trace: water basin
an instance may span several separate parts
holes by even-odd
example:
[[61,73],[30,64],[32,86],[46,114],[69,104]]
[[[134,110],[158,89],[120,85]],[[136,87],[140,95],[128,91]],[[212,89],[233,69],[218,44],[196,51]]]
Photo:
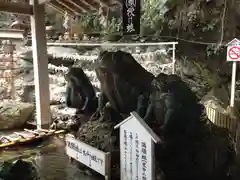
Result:
[[37,166],[41,180],[99,180],[104,178],[89,176],[85,174],[75,166],[70,164],[69,159],[65,153],[64,142],[58,138],[53,137],[48,140],[37,146],[19,147],[12,149],[0,152],[0,163],[7,160],[12,160],[17,159],[21,157],[28,160],[32,162]]

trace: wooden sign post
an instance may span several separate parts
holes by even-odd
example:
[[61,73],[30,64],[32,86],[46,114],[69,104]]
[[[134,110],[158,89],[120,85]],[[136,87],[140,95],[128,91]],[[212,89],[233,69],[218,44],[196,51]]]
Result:
[[237,64],[240,60],[240,41],[236,38],[227,44],[227,61],[229,62],[233,62],[232,69],[232,79],[231,88],[231,92],[230,107],[234,108],[235,92],[236,76]]
[[[239,40],[235,38],[227,44],[227,61],[232,62],[233,62],[232,69],[232,76],[231,89],[230,106],[230,115],[234,117],[231,118],[236,118],[235,109],[234,107],[235,103],[235,92],[236,78],[237,66],[237,62],[240,62],[240,42]],[[237,153],[240,160],[240,125],[238,121],[237,122],[236,139],[236,147]]]
[[155,180],[155,166],[154,147],[154,143],[159,143],[160,139],[136,112],[132,112],[130,116],[126,119],[114,127],[113,129],[120,128],[120,157],[121,165],[120,163],[121,173],[121,180]]

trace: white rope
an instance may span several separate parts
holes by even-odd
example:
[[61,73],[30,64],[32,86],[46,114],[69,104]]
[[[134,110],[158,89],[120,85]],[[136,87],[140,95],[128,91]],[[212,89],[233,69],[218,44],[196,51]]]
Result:
[[[133,54],[133,57],[138,58],[151,58],[155,56],[156,55],[165,54],[166,56],[167,52],[166,50],[158,50],[154,52],[150,52],[135,54]],[[98,58],[98,55],[75,55],[75,59],[80,60],[94,61],[95,60]]]
[[71,43],[55,42],[48,42],[47,45],[52,46],[101,46],[99,47],[106,46],[127,46],[125,47],[130,46],[154,46],[165,45],[169,45],[178,44],[178,42],[152,42],[146,43],[148,42],[144,43],[111,43],[107,42],[101,43]]
[[48,69],[49,69],[53,70],[57,72],[61,72],[66,73],[68,71],[68,67],[60,66],[61,67],[57,66],[56,66],[52,64],[48,64]]
[[[155,56],[156,55],[163,54],[167,54],[167,52],[164,48],[164,50],[158,50],[154,52],[141,53],[132,55],[136,58],[149,58],[149,59]],[[83,60],[95,62],[98,57],[97,55],[77,55],[75,59],[79,60]],[[61,72],[66,73],[68,70],[68,68],[63,66],[55,66],[49,63],[48,68],[53,70],[57,72]],[[157,66],[160,68],[161,68],[161,72],[165,72],[163,71],[167,68],[171,68],[172,67],[174,62],[170,62],[172,63],[161,64]]]

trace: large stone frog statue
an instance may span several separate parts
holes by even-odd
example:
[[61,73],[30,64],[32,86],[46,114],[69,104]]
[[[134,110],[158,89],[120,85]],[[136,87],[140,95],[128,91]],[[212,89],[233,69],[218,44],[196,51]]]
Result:
[[151,73],[146,70],[133,58],[131,54],[121,51],[113,52],[103,51],[99,56],[96,62],[96,68],[95,70],[98,78],[101,84],[101,91],[99,99],[99,105],[98,107],[100,112],[103,113],[104,109],[109,108],[117,113],[128,116],[131,111],[136,111],[141,116],[143,116],[146,110],[146,106],[145,105],[148,101],[150,90],[151,82],[154,77]]
[[70,67],[68,72],[65,77],[68,83],[66,91],[66,103],[68,107],[75,108],[77,109],[77,113],[84,113],[91,114],[96,111],[97,107],[97,99],[95,91],[90,81],[84,72],[81,67]]
[[235,155],[233,145],[229,143],[228,134],[226,131],[208,122],[208,118],[202,116],[204,113],[204,106],[200,104],[198,98],[184,82],[177,75],[169,75],[161,74],[152,80],[152,87],[147,110],[143,119],[147,122],[150,122],[152,128],[163,139],[162,144],[157,144],[155,148],[156,152],[156,158],[167,179],[176,180],[182,179],[191,180],[225,179],[229,178],[229,171]]

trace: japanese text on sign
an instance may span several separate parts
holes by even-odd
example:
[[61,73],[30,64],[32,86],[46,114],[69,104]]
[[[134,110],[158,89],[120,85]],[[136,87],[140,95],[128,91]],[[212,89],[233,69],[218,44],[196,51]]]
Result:
[[125,4],[123,7],[123,31],[129,34],[138,33],[139,33],[140,29],[140,1],[132,0],[124,0]]
[[147,151],[147,141],[142,138],[140,138],[138,133],[125,130],[124,131],[124,178],[122,179],[141,180],[146,180],[151,179],[147,177],[149,177],[150,173],[146,173],[151,169],[151,161],[148,165],[149,158],[148,160],[148,153],[147,153],[149,149]]
[[128,23],[127,28],[127,32],[134,32],[135,30],[133,24],[133,17],[135,16],[134,12],[135,12],[136,5],[136,1],[134,0],[128,0],[126,1],[127,3],[126,2],[127,9]]
[[106,163],[109,163],[108,160],[106,153],[105,153],[82,142],[72,137],[67,135],[66,138],[66,154],[94,170],[105,176],[107,172],[106,167],[107,167]]
[[139,175],[138,177],[139,171],[139,142],[138,135],[136,132],[135,141],[136,155],[136,180],[139,180]]
[[99,158],[95,155],[90,153],[89,151],[79,147],[78,145],[72,142],[67,142],[67,147],[68,147],[76,151],[77,152],[78,152],[76,159],[79,159],[80,157],[80,155],[82,155],[86,157],[87,156],[88,156],[90,160],[89,163],[90,168],[91,166],[91,161],[95,161],[97,163],[101,165],[103,165],[103,159]]

